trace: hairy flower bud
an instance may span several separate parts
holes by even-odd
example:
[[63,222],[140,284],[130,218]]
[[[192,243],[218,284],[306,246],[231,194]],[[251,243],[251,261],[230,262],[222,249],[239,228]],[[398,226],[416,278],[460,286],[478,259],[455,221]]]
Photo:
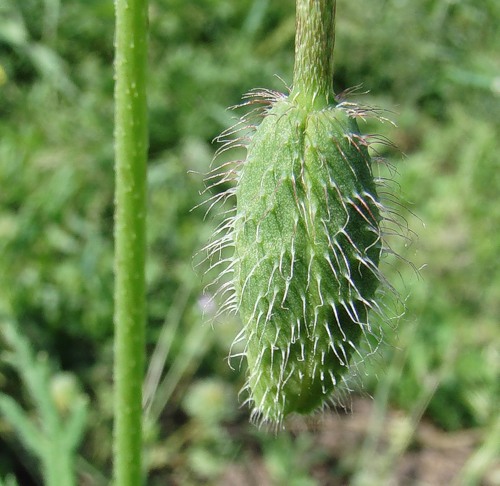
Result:
[[[246,160],[214,169],[209,179],[225,183],[233,179],[236,186],[211,198],[211,206],[236,195],[236,211],[222,223],[208,248],[210,257],[218,257],[214,267],[227,263],[216,282],[224,282],[226,276],[232,277],[220,287],[220,293],[228,298],[221,309],[239,312],[244,327],[234,342],[244,342],[243,354],[248,364],[247,387],[254,418],[280,424],[289,413],[306,414],[321,408],[331,399],[334,390],[351,371],[354,353],[363,359],[366,349],[372,352],[373,336],[377,345],[381,338],[381,329],[370,320],[373,313],[382,314],[376,293],[380,283],[387,285],[378,268],[381,255],[385,251],[383,222],[396,220],[383,216],[386,212],[378,196],[369,149],[371,142],[384,143],[383,138],[360,135],[356,119],[371,116],[381,118],[377,110],[359,106],[333,94],[331,78],[335,4],[334,0],[322,0],[318,2],[297,1],[298,29],[296,48],[295,85],[288,96],[267,90],[256,90],[247,95],[245,105],[264,104],[263,110],[255,109],[241,119],[239,125],[245,131],[244,136],[234,140],[238,125],[221,136],[221,153],[235,145],[247,148]],[[232,249],[231,256],[219,258],[228,248]],[[256,114],[263,117],[258,124],[252,123]]]

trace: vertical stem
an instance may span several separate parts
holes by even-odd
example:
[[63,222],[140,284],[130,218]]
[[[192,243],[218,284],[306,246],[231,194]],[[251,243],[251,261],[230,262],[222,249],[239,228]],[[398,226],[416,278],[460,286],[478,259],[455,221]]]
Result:
[[47,446],[47,450],[43,451],[43,471],[44,483],[48,486],[64,485],[71,486],[75,486],[74,451],[68,450],[67,446],[62,439],[61,434],[59,434],[55,437],[51,437]]
[[334,97],[333,86],[333,53],[335,37],[335,22],[336,0],[296,0],[296,21],[295,62],[292,95],[298,102],[307,106],[323,107],[333,102]]
[[116,486],[139,486],[142,481],[142,386],[144,367],[145,287],[146,217],[146,185],[147,131],[146,80],[147,56],[147,0],[115,0],[116,25],[115,42],[115,207],[115,344],[114,367],[115,392],[114,413],[114,478]]

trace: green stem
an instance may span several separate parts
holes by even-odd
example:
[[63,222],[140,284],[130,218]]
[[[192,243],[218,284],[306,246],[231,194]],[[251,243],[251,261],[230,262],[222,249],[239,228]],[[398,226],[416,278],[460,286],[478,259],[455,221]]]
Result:
[[63,442],[60,435],[57,437],[52,437],[50,442],[47,446],[48,451],[44,451],[44,463],[43,474],[45,482],[49,486],[63,485],[71,486],[75,485],[74,452],[62,448]]
[[292,97],[305,106],[312,106],[320,108],[332,103],[334,99],[333,84],[333,53],[335,37],[335,20],[336,0],[296,0],[296,23],[295,60]]
[[145,287],[146,220],[146,166],[148,141],[147,136],[146,77],[147,59],[147,0],[115,0],[116,23],[115,44],[115,183],[115,340],[114,377],[115,383],[114,424],[114,478],[116,486],[139,486],[142,482],[142,385],[144,369]]

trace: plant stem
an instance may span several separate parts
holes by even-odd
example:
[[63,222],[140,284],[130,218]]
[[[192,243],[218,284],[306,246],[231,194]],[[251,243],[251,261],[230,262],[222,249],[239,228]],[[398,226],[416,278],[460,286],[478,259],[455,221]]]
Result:
[[147,58],[147,0],[115,0],[116,25],[115,42],[115,183],[115,311],[114,315],[115,333],[114,378],[115,382],[114,424],[114,478],[116,486],[139,486],[142,481],[142,386],[144,367],[145,290],[146,216],[146,166],[148,141],[147,134],[146,78]]
[[319,108],[323,107],[333,102],[334,98],[333,85],[333,53],[335,37],[335,20],[336,0],[296,0],[296,23],[295,60],[292,97],[302,104]]
[[57,438],[52,437],[50,442],[47,445],[47,449],[44,453],[43,458],[43,475],[46,482],[47,486],[65,485],[70,486],[75,486],[74,452],[64,448],[64,441],[60,434]]

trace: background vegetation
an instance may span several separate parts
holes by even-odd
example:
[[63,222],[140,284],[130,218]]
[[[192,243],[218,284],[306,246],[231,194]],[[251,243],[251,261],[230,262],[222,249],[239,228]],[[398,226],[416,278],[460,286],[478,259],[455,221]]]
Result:
[[[354,413],[327,412],[315,421],[296,420],[275,437],[248,424],[248,414],[237,394],[243,382],[243,370],[231,370],[224,359],[240,325],[234,316],[219,318],[211,327],[204,316],[203,265],[194,271],[192,257],[210,237],[218,221],[203,217],[203,180],[216,148],[210,141],[233,122],[235,114],[226,110],[254,86],[282,90],[292,81],[294,2],[262,0],[150,0],[150,92],[148,319],[147,337],[150,366],[145,385],[147,484],[337,485],[347,484],[500,484],[500,416],[500,256],[500,146],[500,3],[495,0],[380,0],[338,1],[335,91],[359,84],[371,92],[360,100],[393,111],[399,127],[368,123],[361,129],[390,137],[401,150],[382,150],[394,167],[395,190],[404,198],[404,211],[410,229],[419,235],[409,243],[394,240],[395,249],[420,269],[420,275],[400,260],[386,260],[386,271],[406,302],[406,315],[398,320],[398,337],[390,331],[378,357],[352,386],[357,390],[344,402]],[[113,3],[100,0],[2,0],[0,7],[0,389],[0,483],[41,484],[47,460],[44,447],[61,440],[60,454],[71,455],[81,485],[109,484],[111,443],[113,150],[112,129]]]

